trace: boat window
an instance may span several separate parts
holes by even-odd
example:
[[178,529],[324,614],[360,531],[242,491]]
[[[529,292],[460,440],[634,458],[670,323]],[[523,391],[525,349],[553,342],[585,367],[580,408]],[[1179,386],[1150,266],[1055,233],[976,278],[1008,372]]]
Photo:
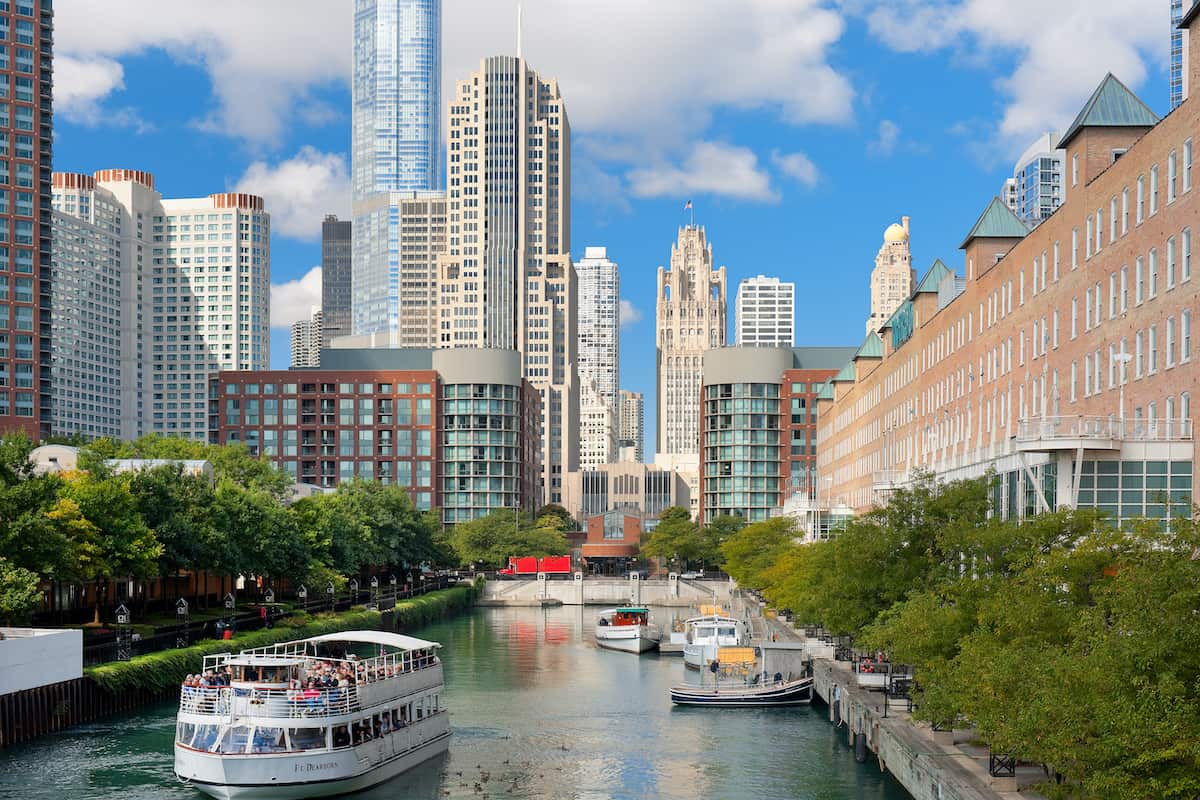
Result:
[[727,636],[731,637],[736,635],[736,629],[733,627],[723,627],[719,629],[719,635],[723,636]]
[[211,749],[218,737],[220,730],[219,726],[215,725],[198,725],[196,729],[196,733],[191,746],[200,750],[207,750]]
[[259,727],[254,730],[251,742],[251,753],[264,753],[281,752],[286,750],[284,738],[284,732],[282,728]]
[[707,637],[713,635],[713,628],[709,627],[703,627],[697,629],[697,635]]
[[333,747],[337,748],[350,746],[351,742],[350,734],[348,726],[344,724],[333,727],[332,735]]
[[250,736],[250,728],[242,726],[228,728],[216,746],[212,751],[220,753],[231,753],[244,752]]
[[197,726],[191,723],[179,722],[177,732],[177,742],[189,746],[195,734]]
[[[293,728],[288,731],[293,750],[308,750],[323,749],[327,746],[326,741],[326,728]],[[344,730],[344,726],[340,726]]]

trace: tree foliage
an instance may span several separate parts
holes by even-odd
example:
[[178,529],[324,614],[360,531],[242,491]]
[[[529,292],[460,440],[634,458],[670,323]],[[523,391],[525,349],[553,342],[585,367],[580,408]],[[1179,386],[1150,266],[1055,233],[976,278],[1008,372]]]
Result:
[[1058,511],[1015,522],[988,518],[989,479],[942,484],[929,481],[895,494],[890,505],[852,521],[836,539],[813,544],[783,543],[751,525],[724,546],[730,574],[764,590],[769,600],[837,632],[855,634],[858,646],[889,651],[893,662],[912,664],[918,683],[916,715],[940,723],[967,722],[992,750],[1052,766],[1065,780],[1042,788],[1053,798],[1182,799],[1200,796],[1200,597],[1200,527],[1195,520],[1173,520],[1167,532],[1158,520],[1118,531],[1094,511]]
[[509,511],[497,511],[483,517],[458,524],[449,532],[449,544],[460,563],[494,568],[505,566],[509,557],[535,556],[540,557],[566,554],[570,549],[561,527],[561,519],[555,514],[543,515],[534,520],[525,515]]

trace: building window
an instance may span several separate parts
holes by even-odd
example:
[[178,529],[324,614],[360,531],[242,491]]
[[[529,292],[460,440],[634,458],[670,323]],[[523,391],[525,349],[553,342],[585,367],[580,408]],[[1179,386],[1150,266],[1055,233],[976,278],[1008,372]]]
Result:
[[1147,348],[1147,366],[1146,375],[1154,375],[1157,371],[1157,332],[1156,325],[1151,325],[1148,331]]
[[1129,224],[1129,191],[1127,187],[1123,189],[1121,197],[1121,236],[1127,235]]
[[1139,330],[1135,336],[1135,379],[1141,379],[1143,376],[1143,354],[1144,338],[1143,331]]
[[1135,305],[1141,305],[1144,300],[1144,257],[1138,256],[1135,262]]
[[1103,209],[1097,209],[1095,216],[1095,222],[1094,227],[1095,239],[1094,252],[1098,253],[1102,247],[1103,221]]
[[1172,150],[1169,155],[1168,160],[1167,200],[1168,204],[1175,201],[1177,194],[1176,186],[1177,182],[1177,156],[1176,151]]
[[1092,375],[1091,362],[1092,358],[1090,354],[1085,354],[1083,366],[1084,378],[1084,398],[1089,397],[1092,393]]
[[1072,187],[1076,186],[1078,182],[1079,164],[1079,157],[1078,153],[1073,153],[1071,161],[1071,183]]
[[1126,312],[1128,308],[1128,265],[1120,267],[1119,294],[1120,300],[1119,307],[1122,314]]
[[1070,371],[1070,395],[1069,399],[1071,403],[1075,403],[1077,396],[1077,361],[1072,361]]
[[1180,237],[1180,281],[1185,282],[1191,279],[1191,267],[1190,263],[1191,247],[1190,227],[1182,230]]
[[1053,246],[1053,281],[1057,283],[1059,279],[1060,269],[1060,246],[1058,241],[1056,240]]
[[1090,216],[1085,219],[1085,258],[1090,258],[1092,254],[1092,245],[1093,239],[1092,234],[1093,226],[1092,219]]
[[1138,177],[1137,181],[1136,196],[1136,224],[1142,224],[1145,214],[1145,175]]
[[1183,148],[1182,181],[1182,192],[1186,193],[1192,188],[1192,138],[1184,141]]
[[1158,165],[1151,166],[1150,175],[1149,200],[1149,215],[1152,216],[1158,212],[1158,174],[1159,172]]
[[1182,310],[1180,318],[1180,352],[1179,361],[1184,364],[1190,360],[1190,326],[1191,310]]
[[1071,269],[1074,270],[1078,267],[1078,228],[1074,227],[1072,230],[1071,249]]
[[1118,203],[1118,198],[1114,195],[1110,201],[1110,218],[1109,222],[1110,230],[1109,242],[1116,241],[1118,235],[1117,231]]
[[1157,284],[1158,272],[1157,268],[1158,264],[1157,248],[1151,248],[1148,255],[1148,298],[1153,300],[1157,295],[1158,286]]
[[1072,298],[1071,305],[1071,339],[1073,340],[1077,337],[1078,307],[1078,298]]

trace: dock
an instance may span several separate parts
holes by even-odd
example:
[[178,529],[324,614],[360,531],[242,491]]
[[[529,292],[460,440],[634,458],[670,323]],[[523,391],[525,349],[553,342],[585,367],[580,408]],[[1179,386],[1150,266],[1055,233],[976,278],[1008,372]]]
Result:
[[1046,800],[1028,787],[1046,779],[1039,767],[1018,766],[1013,777],[993,777],[989,772],[989,750],[973,743],[972,730],[934,731],[928,723],[913,720],[906,701],[885,701],[884,693],[860,686],[850,663],[835,660],[831,644],[809,638],[786,622],[768,615],[753,598],[740,597],[733,602],[738,615],[746,614],[753,632],[753,644],[785,658],[793,652],[811,667],[814,678],[814,703],[818,698],[825,704],[831,724],[846,730],[847,742],[860,762],[872,757],[917,800]]

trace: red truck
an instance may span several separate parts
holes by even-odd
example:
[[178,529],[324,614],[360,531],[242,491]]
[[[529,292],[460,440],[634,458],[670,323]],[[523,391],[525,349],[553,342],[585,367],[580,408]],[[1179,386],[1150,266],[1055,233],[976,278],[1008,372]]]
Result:
[[540,572],[550,575],[570,575],[572,571],[571,556],[551,556],[542,558],[532,557],[509,557],[507,568],[499,570],[499,575],[514,576],[534,576]]

